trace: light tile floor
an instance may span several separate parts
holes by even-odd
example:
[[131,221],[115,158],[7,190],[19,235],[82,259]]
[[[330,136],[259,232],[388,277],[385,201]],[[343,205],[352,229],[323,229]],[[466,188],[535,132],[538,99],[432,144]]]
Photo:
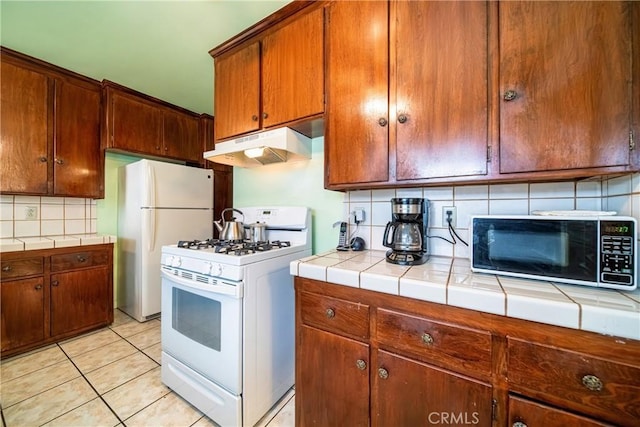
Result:
[[[161,346],[160,341],[160,323],[158,319],[140,323],[116,309],[114,322],[110,327],[24,354],[0,361],[0,389],[1,427],[62,426],[66,427],[121,426],[142,426],[149,427],[172,426],[191,426],[195,427],[216,426],[213,422],[163,384],[160,377]],[[259,423],[259,427],[290,427],[294,425],[294,390],[290,390]]]

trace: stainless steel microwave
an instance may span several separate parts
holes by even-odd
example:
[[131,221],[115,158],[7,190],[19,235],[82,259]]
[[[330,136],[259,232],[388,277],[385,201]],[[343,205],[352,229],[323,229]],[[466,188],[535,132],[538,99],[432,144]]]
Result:
[[472,271],[574,284],[626,290],[634,290],[637,286],[637,224],[635,218],[620,216],[513,216],[483,215],[472,216],[470,232],[472,237],[471,260]]

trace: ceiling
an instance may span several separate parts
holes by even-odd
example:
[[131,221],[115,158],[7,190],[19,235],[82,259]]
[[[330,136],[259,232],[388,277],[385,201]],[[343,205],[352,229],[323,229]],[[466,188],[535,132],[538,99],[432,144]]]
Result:
[[107,79],[198,113],[213,113],[213,60],[207,52],[285,5],[290,0],[211,0],[153,1],[145,0],[127,1],[111,0],[55,1],[0,0],[0,43],[5,46],[98,80]]

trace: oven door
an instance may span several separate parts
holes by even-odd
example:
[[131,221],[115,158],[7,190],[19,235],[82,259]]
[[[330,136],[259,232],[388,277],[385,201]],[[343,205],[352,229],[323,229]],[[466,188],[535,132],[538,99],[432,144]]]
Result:
[[162,270],[162,286],[161,339],[163,351],[182,363],[235,395],[240,395],[242,391],[241,358],[242,326],[242,282],[221,282],[217,285],[205,284],[169,273]]

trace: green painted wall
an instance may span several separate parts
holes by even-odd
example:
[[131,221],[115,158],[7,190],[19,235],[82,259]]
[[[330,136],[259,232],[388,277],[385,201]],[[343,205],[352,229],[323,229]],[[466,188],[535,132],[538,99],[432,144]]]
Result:
[[332,228],[333,223],[343,218],[343,205],[344,193],[326,190],[324,188],[324,138],[315,138],[312,142],[312,160],[306,161],[276,164],[247,169],[239,168],[234,168],[234,207],[264,205],[298,205],[310,207],[312,211],[313,233],[313,253],[319,253],[335,247],[337,234]]

